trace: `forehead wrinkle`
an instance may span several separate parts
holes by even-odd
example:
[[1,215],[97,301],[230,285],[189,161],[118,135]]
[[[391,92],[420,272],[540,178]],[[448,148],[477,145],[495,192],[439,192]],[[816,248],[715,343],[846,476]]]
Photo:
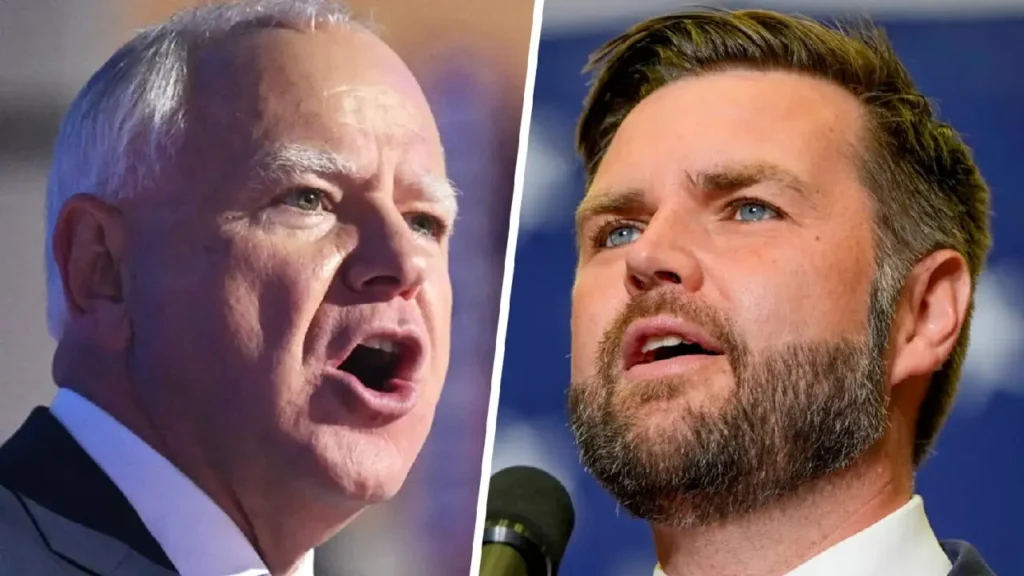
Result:
[[422,128],[414,106],[403,96],[391,87],[371,86],[341,86],[324,92],[324,98],[339,105],[336,119],[340,122],[374,134],[393,139],[406,140],[412,135],[422,137],[426,135]]

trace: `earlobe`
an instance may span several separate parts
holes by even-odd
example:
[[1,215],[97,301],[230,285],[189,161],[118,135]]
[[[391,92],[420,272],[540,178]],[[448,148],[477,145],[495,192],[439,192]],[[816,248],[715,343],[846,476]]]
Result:
[[123,219],[120,211],[99,199],[88,195],[75,195],[65,203],[57,220],[53,234],[53,255],[60,271],[69,320],[85,320],[85,325],[94,338],[109,344],[122,340],[124,329],[118,326],[126,321],[124,306],[124,287],[121,273],[124,254],[124,238]]
[[929,377],[944,364],[958,341],[968,313],[972,292],[972,282],[969,268],[963,256],[953,250],[939,250],[922,259],[910,274],[904,290],[904,300],[898,313],[900,326],[896,341],[892,366],[892,381],[894,385],[913,377]]

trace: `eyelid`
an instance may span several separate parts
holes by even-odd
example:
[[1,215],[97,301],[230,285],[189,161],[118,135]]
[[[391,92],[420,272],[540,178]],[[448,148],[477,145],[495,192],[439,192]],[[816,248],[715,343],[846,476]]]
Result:
[[340,192],[332,187],[319,182],[299,181],[294,181],[279,188],[280,192],[274,198],[279,201],[293,195],[309,191],[318,193],[322,199],[334,205],[340,202]]
[[450,219],[436,214],[430,211],[422,210],[411,210],[403,213],[403,217],[407,219],[411,216],[426,216],[433,219],[439,228],[438,233],[430,235],[435,241],[440,242],[451,237],[454,227],[454,223]]
[[607,238],[608,233],[617,228],[625,226],[633,226],[642,231],[646,227],[646,223],[638,220],[629,218],[614,217],[606,220],[598,225],[586,234],[587,245],[594,251],[611,250],[619,247],[604,245]]
[[755,204],[763,206],[773,211],[778,219],[787,218],[787,213],[775,204],[761,198],[746,196],[748,197],[740,197],[731,199],[726,203],[723,211],[731,217],[734,217],[739,208],[746,204]]
[[442,208],[442,204],[428,201],[416,201],[410,202],[401,208],[402,215],[419,214],[425,214],[435,218],[449,229],[453,227],[457,216],[449,211]]

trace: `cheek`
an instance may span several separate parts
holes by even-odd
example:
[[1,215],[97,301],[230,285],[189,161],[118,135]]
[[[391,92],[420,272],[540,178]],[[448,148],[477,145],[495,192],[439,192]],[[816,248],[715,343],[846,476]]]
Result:
[[715,283],[725,287],[728,310],[742,332],[742,336],[753,346],[773,345],[816,338],[834,338],[863,335],[867,325],[868,300],[873,271],[868,261],[843,250],[806,250],[797,258],[763,253],[740,268],[734,260],[729,265],[731,279],[724,279]]
[[452,287],[446,268],[436,267],[429,274],[416,299],[424,319],[430,339],[430,379],[422,389],[416,409],[410,414],[386,428],[384,434],[399,453],[398,465],[402,478],[408,472],[423,447],[433,425],[437,406],[447,378],[450,359],[451,339]]
[[278,360],[283,356],[299,361],[306,332],[329,287],[342,257],[333,247],[321,246],[288,247],[281,243],[271,243],[264,241],[240,241],[234,245],[225,276],[224,304],[236,337],[257,343],[262,350],[273,351]]
[[450,358],[451,340],[452,305],[453,296],[450,277],[446,266],[443,262],[430,268],[426,279],[417,297],[417,302],[424,319],[430,339],[430,361],[432,365],[430,371],[432,376],[431,407],[439,396],[447,373]]
[[616,275],[612,267],[602,267],[591,266],[579,269],[572,293],[571,334],[571,368],[573,380],[585,379],[594,375],[597,368],[597,357],[601,341],[606,331],[614,322],[617,312],[624,305],[628,295],[625,291],[621,277]]
[[452,281],[447,270],[446,260],[438,259],[437,261],[428,263],[423,284],[416,296],[416,303],[422,316],[429,340],[429,349],[427,377],[419,405],[418,417],[427,418],[426,422],[428,426],[444,385],[451,357],[452,345]]
[[232,318],[251,316],[251,308],[246,304],[251,298],[232,298],[231,277],[234,271],[234,247],[230,241],[197,227],[189,234],[184,230],[170,230],[162,241],[144,239],[136,246],[132,265],[129,303],[136,343],[174,364],[174,370],[186,371],[202,364],[204,358],[224,356],[237,357],[240,351],[252,348],[252,335],[238,331]]

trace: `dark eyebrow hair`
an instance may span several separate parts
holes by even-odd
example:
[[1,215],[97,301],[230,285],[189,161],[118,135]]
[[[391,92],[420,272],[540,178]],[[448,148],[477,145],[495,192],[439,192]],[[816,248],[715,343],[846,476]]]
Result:
[[791,171],[772,163],[754,162],[754,163],[726,165],[694,173],[687,173],[688,184],[697,189],[704,192],[723,194],[731,193],[763,183],[772,183],[788,189],[802,196],[809,195],[811,188],[805,181]]
[[[684,184],[701,192],[719,195],[730,194],[763,183],[773,183],[788,189],[802,196],[809,195],[811,188],[805,181],[792,172],[775,164],[757,162],[745,164],[726,165],[697,172],[686,172]],[[644,190],[637,188],[594,190],[588,192],[577,208],[575,222],[577,235],[588,220],[603,215],[641,212],[647,205]]]
[[586,195],[580,203],[576,211],[575,222],[577,235],[581,232],[583,225],[589,220],[602,215],[613,214],[633,213],[641,211],[646,205],[644,190],[633,188],[596,193],[591,192]]

